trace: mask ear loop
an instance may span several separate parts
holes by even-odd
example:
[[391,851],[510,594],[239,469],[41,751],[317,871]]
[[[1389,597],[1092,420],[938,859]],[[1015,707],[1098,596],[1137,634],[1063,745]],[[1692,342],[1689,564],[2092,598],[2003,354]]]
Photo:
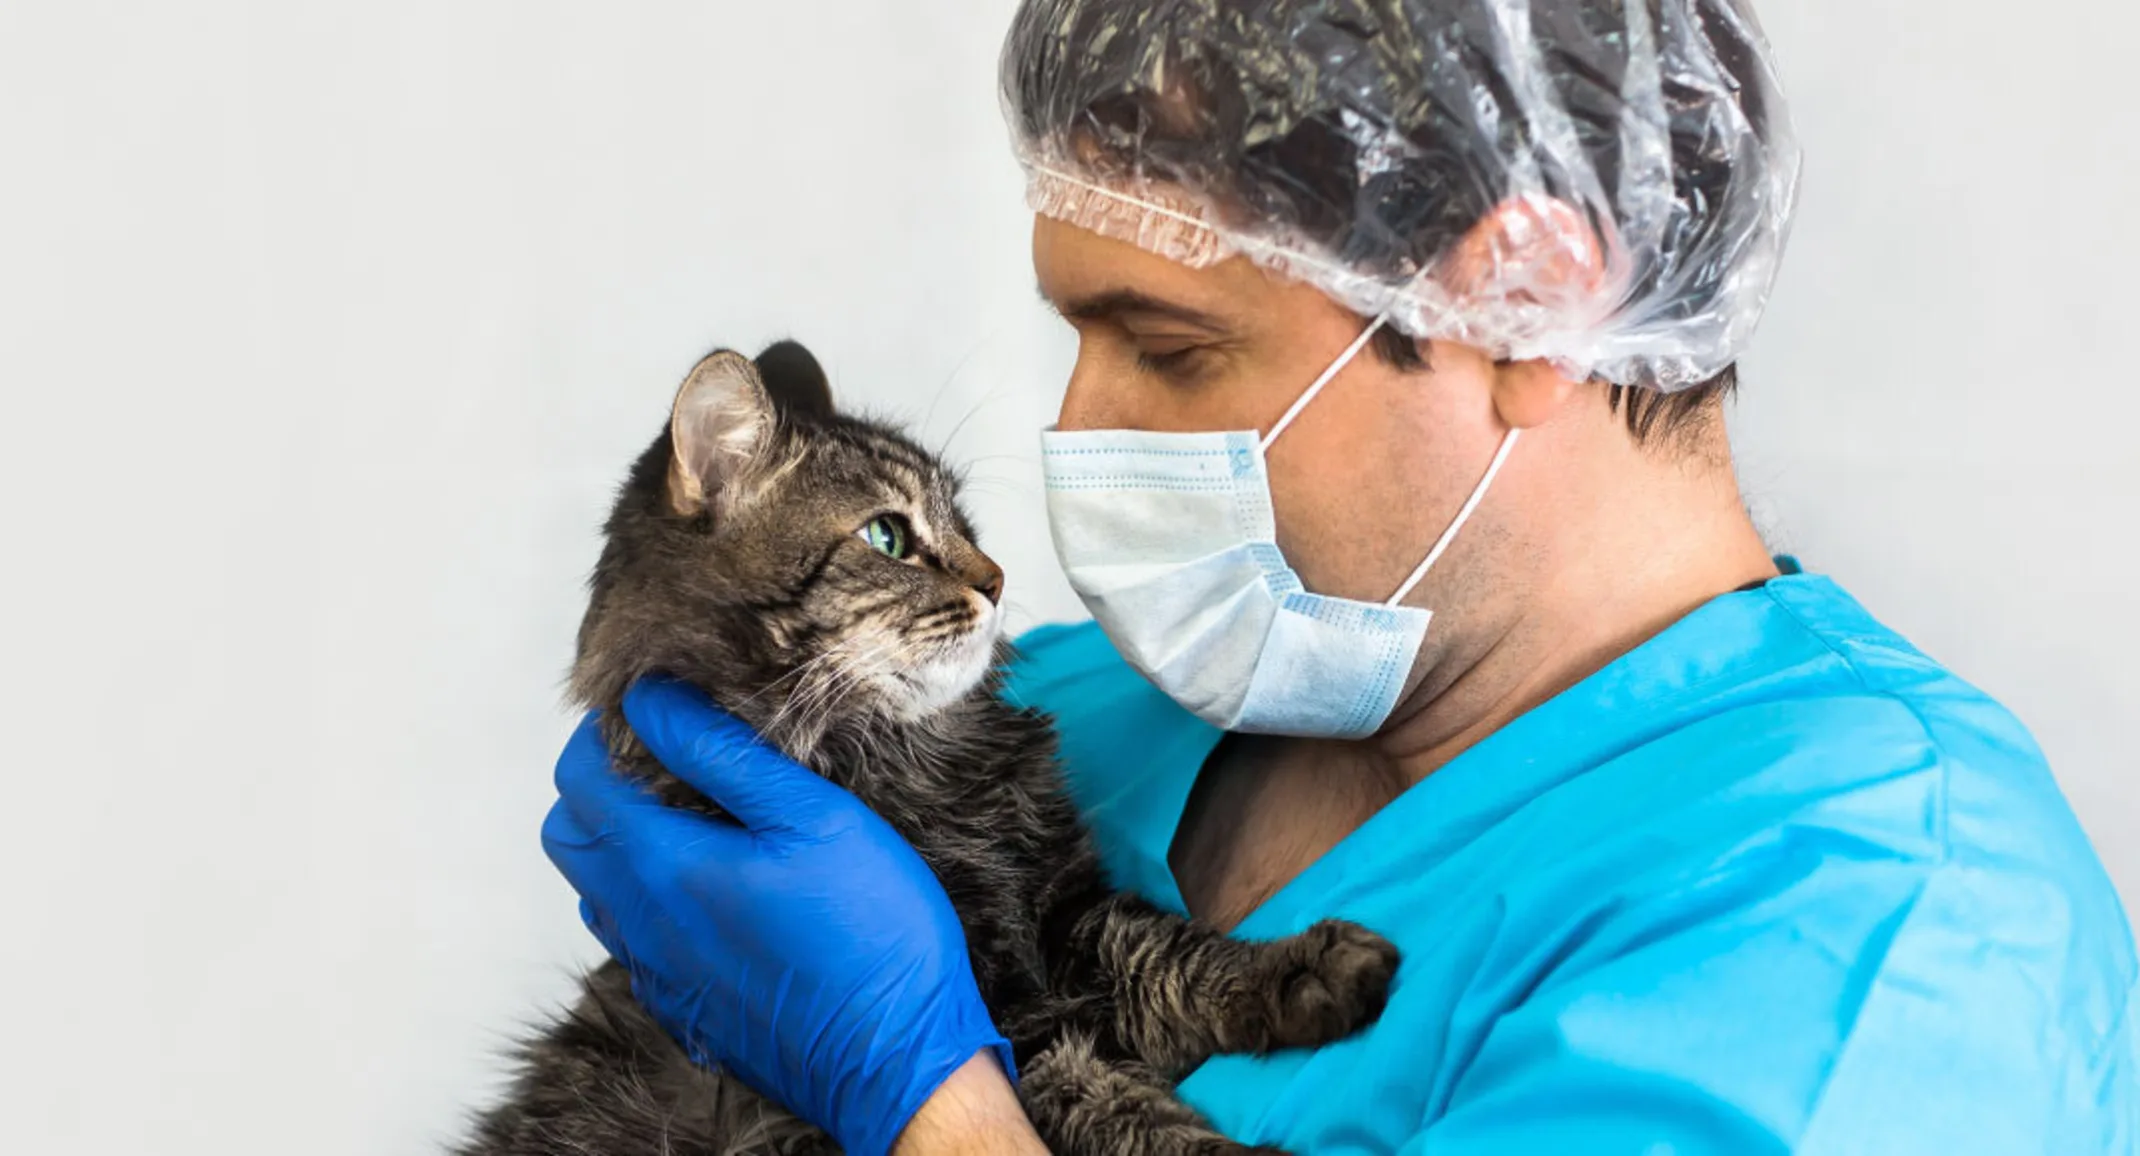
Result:
[[[1426,557],[1385,605],[1398,606],[1419,584],[1452,543],[1458,533],[1476,511],[1513,450],[1522,430],[1512,427],[1505,436],[1484,475],[1456,516]],[[1390,320],[1387,312],[1377,316],[1339,357],[1291,406],[1261,441],[1259,448],[1266,451],[1330,382],[1359,355],[1369,342]]]
[[1335,376],[1354,360],[1374,336],[1389,320],[1389,315],[1385,313],[1377,316],[1343,353],[1291,406],[1261,441],[1260,448],[1266,451]]
[[1392,607],[1399,605],[1419,584],[1451,544],[1458,533],[1475,512],[1511,453],[1522,431],[1518,428],[1511,428],[1502,441],[1484,476],[1450,525],[1435,544],[1429,554],[1386,604]]

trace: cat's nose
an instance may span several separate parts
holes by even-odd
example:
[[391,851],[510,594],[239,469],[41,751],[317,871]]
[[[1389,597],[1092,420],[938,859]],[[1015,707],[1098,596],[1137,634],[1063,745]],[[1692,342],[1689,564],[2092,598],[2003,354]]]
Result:
[[999,604],[1004,586],[1004,574],[1000,567],[987,558],[981,558],[969,573],[967,579],[971,588],[980,593],[992,604]]

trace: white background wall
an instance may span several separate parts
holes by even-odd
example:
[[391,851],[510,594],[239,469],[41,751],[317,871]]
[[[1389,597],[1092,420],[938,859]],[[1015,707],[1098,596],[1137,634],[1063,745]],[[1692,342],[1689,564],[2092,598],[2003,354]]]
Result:
[[[424,1152],[490,1084],[492,1048],[594,953],[534,839],[565,720],[557,693],[610,485],[659,424],[674,381],[708,347],[797,335],[821,351],[845,397],[912,420],[986,477],[976,505],[1027,622],[1074,613],[1045,544],[1031,435],[1053,412],[1070,349],[1031,291],[1019,183],[1004,149],[991,75],[1010,0],[740,3],[0,3],[0,524],[6,527],[0,882],[10,898],[0,970],[0,1148],[42,1153]],[[1919,0],[1793,0],[1768,7],[1811,157],[1805,213],[1739,412],[1747,482],[1773,535],[2012,706],[2037,730],[2126,894],[2140,899],[2140,675],[2133,508],[2140,500],[2133,316],[2140,313],[2140,167],[2124,98],[2140,10],[2114,0],[1926,6]]]

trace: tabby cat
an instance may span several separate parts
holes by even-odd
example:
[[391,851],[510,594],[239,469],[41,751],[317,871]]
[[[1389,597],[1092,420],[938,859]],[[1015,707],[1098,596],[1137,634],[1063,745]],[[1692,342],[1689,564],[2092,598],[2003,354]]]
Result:
[[[1383,938],[1334,920],[1277,942],[1244,943],[1110,889],[1062,786],[1048,720],[999,698],[1002,571],[976,547],[949,469],[893,429],[835,412],[822,370],[802,346],[783,341],[753,361],[723,350],[700,362],[678,392],[669,430],[640,458],[616,501],[581,631],[571,691],[582,704],[605,711],[605,736],[620,766],[643,777],[671,802],[719,813],[654,763],[621,722],[620,697],[634,678],[660,671],[696,685],[802,763],[854,792],[905,836],[939,877],[961,917],[982,994],[1019,1060],[1023,1102],[1051,1151],[1104,1156],[1242,1153],[1172,1094],[1173,1082],[1210,1055],[1317,1045],[1345,1036],[1379,1015],[1397,955]],[[577,1006],[524,1047],[509,1098],[478,1121],[463,1156],[697,1156],[838,1151],[829,1137],[723,1075],[698,1068],[632,999],[627,972],[611,962],[593,973]]]

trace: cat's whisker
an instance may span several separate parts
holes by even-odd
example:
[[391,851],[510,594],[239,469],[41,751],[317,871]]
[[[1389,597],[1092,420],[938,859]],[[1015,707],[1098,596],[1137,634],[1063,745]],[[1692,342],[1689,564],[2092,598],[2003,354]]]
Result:
[[968,482],[963,489],[967,494],[981,494],[1010,497],[1022,497],[1031,495],[1036,488],[1028,483],[1020,483],[1005,479],[983,479]]
[[[783,682],[790,678],[796,678],[798,686],[760,729],[760,733],[777,741],[789,719],[799,712],[806,711],[810,702],[823,695],[823,683],[811,681],[816,676],[829,670],[837,677],[837,667],[831,664],[840,656],[835,652],[826,652],[804,663],[778,681]],[[769,685],[760,695],[774,688]]]
[[938,452],[940,456],[949,456],[949,450],[959,434],[970,421],[986,408],[1011,396],[1007,391],[1009,383],[1003,383],[992,389],[962,417],[940,444]]
[[822,672],[828,675],[825,679],[810,682],[791,696],[766,724],[765,730],[768,735],[774,737],[797,716],[807,716],[814,708],[816,702],[830,696],[844,674],[837,665],[830,665]]
[[1006,631],[1010,633],[1018,633],[1022,629],[1016,624],[1021,621],[1028,624],[1036,624],[1038,620],[1036,615],[1024,605],[1006,599],[1001,607]]
[[1024,474],[987,473],[970,475],[962,479],[960,485],[965,486],[980,484],[1015,484],[1029,486],[1040,479]]
[[863,672],[856,669],[860,663],[873,660],[880,653],[900,643],[898,639],[873,648],[860,656],[835,648],[806,664],[814,673],[827,672],[830,676],[818,682],[811,682],[793,694],[767,725],[767,730],[771,731],[794,720],[830,717],[825,705],[842,700],[863,682]]
[[976,343],[960,360],[936,391],[925,414],[915,428],[926,429],[944,395],[959,380],[960,376],[972,361],[988,343],[989,339],[985,338],[980,342]]
[[916,645],[907,639],[895,638],[853,658],[842,671],[846,681],[834,681],[834,690],[818,698],[813,705],[812,729],[843,708],[849,698],[875,677],[912,661]]
[[835,657],[833,653],[828,652],[817,656],[800,664],[794,669],[769,683],[764,687],[738,702],[738,707],[746,706],[791,680],[805,677],[816,667]]
[[965,460],[959,468],[959,472],[963,477],[971,467],[983,464],[1006,461],[1032,464],[1033,460],[1029,455],[1011,454],[991,454]]
[[866,685],[866,681],[859,673],[847,672],[837,679],[830,681],[826,692],[816,697],[804,710],[802,719],[795,725],[798,732],[805,734],[818,734],[834,716],[846,712],[849,699]]

